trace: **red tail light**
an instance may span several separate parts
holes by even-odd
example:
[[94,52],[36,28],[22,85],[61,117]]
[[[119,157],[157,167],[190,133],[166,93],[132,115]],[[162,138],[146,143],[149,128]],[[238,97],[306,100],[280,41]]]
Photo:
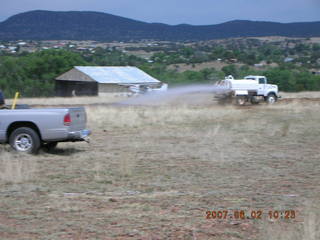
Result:
[[70,126],[71,122],[72,122],[71,118],[70,113],[69,113],[65,115],[64,118],[64,125],[66,126]]

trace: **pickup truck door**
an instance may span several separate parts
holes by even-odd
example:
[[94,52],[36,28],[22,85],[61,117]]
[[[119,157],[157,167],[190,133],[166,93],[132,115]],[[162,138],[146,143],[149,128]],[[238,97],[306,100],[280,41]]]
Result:
[[266,78],[260,78],[258,79],[259,83],[258,90],[258,95],[265,95],[266,85]]

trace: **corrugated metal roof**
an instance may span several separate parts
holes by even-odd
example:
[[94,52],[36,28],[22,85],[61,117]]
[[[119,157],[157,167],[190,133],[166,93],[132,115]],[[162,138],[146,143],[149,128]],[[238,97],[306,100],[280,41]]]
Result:
[[82,72],[87,75],[91,78],[99,83],[108,83],[127,84],[150,83],[159,83],[160,81],[152,77],[146,73],[139,69],[135,67],[128,67],[130,66],[122,67],[118,66],[114,67],[96,66],[75,66],[75,70],[76,69]]

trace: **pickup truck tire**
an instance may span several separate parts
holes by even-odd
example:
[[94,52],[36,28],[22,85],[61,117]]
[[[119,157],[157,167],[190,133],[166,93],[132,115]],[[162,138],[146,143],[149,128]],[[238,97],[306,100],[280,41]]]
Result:
[[22,127],[15,129],[11,134],[9,138],[9,142],[12,148],[19,152],[22,152],[36,154],[38,151],[41,145],[41,141],[39,136],[37,132],[31,128],[25,127]]
[[268,95],[266,99],[266,102],[269,104],[274,104],[277,100],[277,96],[275,94],[271,93],[269,94]]

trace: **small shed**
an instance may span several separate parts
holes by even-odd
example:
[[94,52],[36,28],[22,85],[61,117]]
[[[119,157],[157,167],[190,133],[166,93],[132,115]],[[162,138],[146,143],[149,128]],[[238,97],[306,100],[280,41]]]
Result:
[[64,97],[71,96],[88,96],[103,95],[111,93],[129,93],[131,87],[159,88],[162,84],[161,82],[136,67],[126,66],[117,66],[113,67],[105,66],[75,66],[74,68],[59,76],[55,80],[55,90],[56,96],[60,96]]

